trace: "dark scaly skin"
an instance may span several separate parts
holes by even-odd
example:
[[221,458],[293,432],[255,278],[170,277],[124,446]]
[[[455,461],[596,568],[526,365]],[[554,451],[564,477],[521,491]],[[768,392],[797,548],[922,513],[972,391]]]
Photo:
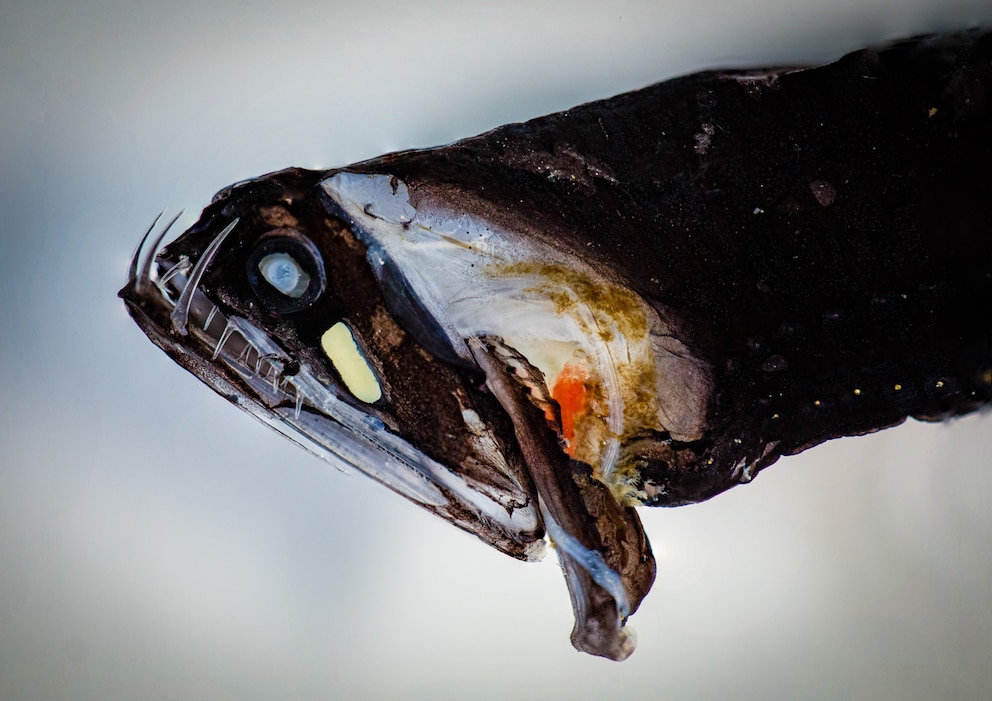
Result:
[[740,460],[758,462],[744,479],[778,459],[836,437],[868,433],[913,418],[936,420],[976,410],[992,398],[992,34],[970,34],[913,40],[881,50],[861,50],[820,68],[768,74],[715,71],[688,76],[521,124],[512,124],[445,148],[389,155],[348,169],[395,174],[411,187],[460,187],[489,202],[497,221],[530,220],[555,244],[612,271],[676,324],[691,352],[712,365],[716,380],[707,434],[690,445],[648,440],[627,458],[642,467],[643,483],[657,485],[650,505],[677,505],[706,499],[742,481],[730,468]]

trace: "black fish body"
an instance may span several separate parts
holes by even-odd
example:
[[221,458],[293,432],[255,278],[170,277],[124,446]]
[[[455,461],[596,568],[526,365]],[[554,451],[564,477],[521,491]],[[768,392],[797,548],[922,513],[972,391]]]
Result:
[[913,418],[936,420],[976,410],[992,401],[992,35],[975,32],[857,52],[827,66],[805,70],[716,71],[692,75],[434,149],[398,153],[323,173],[290,168],[219,192],[196,225],[165,249],[137,257],[122,297],[149,338],[220,393],[330,461],[352,465],[514,557],[537,558],[546,532],[558,548],[578,619],[572,641],[582,650],[622,660],[634,647],[623,625],[653,583],[654,562],[633,506],[697,503],[745,481],[778,459],[835,437],[867,433]]
[[666,314],[676,316],[685,343],[709,363],[716,375],[715,415],[735,416],[728,431],[779,442],[773,454],[792,454],[830,438],[876,430],[911,417],[935,419],[970,411],[991,398],[988,372],[992,257],[989,159],[992,154],[992,42],[987,35],[961,46],[961,39],[913,42],[883,51],[863,51],[818,69],[761,73],[716,72],[693,75],[519,125],[511,125],[439,150],[393,155],[360,166],[369,172],[388,172],[410,183],[423,182],[467,189],[497,208],[502,201],[562,246],[622,274],[628,284]]

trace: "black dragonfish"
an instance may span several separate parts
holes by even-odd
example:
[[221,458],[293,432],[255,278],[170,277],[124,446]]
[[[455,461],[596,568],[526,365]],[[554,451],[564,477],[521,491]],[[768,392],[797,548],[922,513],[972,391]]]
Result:
[[992,401],[992,34],[975,31],[851,53],[833,64],[810,69],[722,70],[695,74],[437,148],[397,153],[324,172],[292,168],[233,185],[219,192],[194,226],[163,248],[154,223],[134,256],[122,297],[138,325],[156,345],[226,398],[332,464],[356,469],[516,559],[539,559],[549,538],[563,567],[576,619],[571,641],[580,650],[618,660],[631,654],[635,641],[625,625],[653,584],[656,564],[634,507],[694,504],[750,480],[769,464],[832,438],[867,433],[914,418],[932,422],[978,410]]

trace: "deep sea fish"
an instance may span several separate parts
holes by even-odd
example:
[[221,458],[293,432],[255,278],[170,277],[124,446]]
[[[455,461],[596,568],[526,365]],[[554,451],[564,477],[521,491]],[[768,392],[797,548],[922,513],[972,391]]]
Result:
[[690,505],[747,482],[777,460],[833,438],[872,432],[913,418],[936,422],[992,403],[992,34],[978,30],[854,52],[829,65],[810,69],[720,70],[694,74],[433,149],[402,152],[323,172],[292,168],[235,184],[219,192],[194,226],[162,248],[167,227],[152,226],[136,252],[121,296],[134,320],[155,344],[227,399],[334,465],[356,469],[516,559],[539,559],[549,538],[561,562],[576,617],[571,641],[580,651],[620,660],[635,647],[626,623],[653,584],[656,564],[634,507]]

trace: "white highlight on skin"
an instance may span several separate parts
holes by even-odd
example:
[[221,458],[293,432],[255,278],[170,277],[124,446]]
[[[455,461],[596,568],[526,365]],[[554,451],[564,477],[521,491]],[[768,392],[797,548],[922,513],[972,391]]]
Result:
[[321,337],[321,347],[331,361],[347,388],[355,398],[370,405],[382,397],[381,387],[372,369],[359,348],[348,326],[342,322],[338,322],[328,329]]
[[291,255],[284,253],[273,253],[263,257],[258,264],[259,271],[267,282],[282,294],[294,299],[300,298],[308,289],[310,282],[310,277]]

